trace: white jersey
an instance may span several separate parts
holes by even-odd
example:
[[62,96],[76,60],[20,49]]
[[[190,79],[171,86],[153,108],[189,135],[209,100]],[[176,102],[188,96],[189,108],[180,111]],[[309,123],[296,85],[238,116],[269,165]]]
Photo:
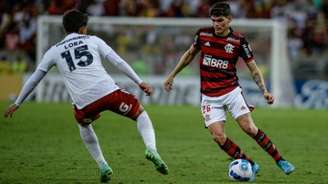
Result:
[[93,102],[120,88],[115,83],[112,78],[105,70],[101,61],[101,56],[105,57],[113,51],[103,40],[95,36],[85,35],[74,33],[68,35],[60,42],[50,48],[43,57],[37,69],[47,72],[52,66],[56,65],[61,75],[63,76],[66,87],[74,104],[80,109]]

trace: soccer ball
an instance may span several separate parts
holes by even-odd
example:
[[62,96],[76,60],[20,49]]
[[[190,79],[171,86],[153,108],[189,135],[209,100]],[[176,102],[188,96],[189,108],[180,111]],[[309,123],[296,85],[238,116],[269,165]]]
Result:
[[246,160],[242,159],[237,159],[233,161],[229,164],[229,166],[228,175],[231,180],[236,181],[251,181],[254,179],[252,178],[253,174],[252,167],[250,162]]

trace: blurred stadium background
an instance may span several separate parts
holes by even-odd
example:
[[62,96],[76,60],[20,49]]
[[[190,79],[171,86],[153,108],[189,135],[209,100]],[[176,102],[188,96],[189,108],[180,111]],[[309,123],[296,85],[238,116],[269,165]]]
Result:
[[[88,1],[80,0],[31,0],[27,1],[4,0],[0,1],[0,80],[3,85],[0,95],[1,100],[14,99],[25,77],[28,73],[33,71],[43,53],[54,43],[58,42],[64,34],[60,23],[61,19],[57,16],[57,22],[51,19],[72,8],[77,8],[92,16],[89,28],[90,32],[100,36],[140,73],[143,77],[154,85],[157,91],[151,99],[143,99],[144,103],[161,104],[198,104],[199,92],[195,89],[198,84],[197,76],[198,72],[197,62],[193,62],[192,66],[184,70],[183,75],[186,79],[181,82],[177,81],[175,92],[169,96],[162,91],[161,83],[163,78],[174,66],[183,52],[192,43],[193,35],[198,28],[207,24],[206,20],[209,8],[215,0],[92,0]],[[264,73],[267,82],[278,99],[277,106],[293,106],[303,108],[328,108],[328,102],[328,30],[328,0],[230,0],[234,21],[243,23],[235,26],[237,30],[245,33],[253,47],[257,61]],[[50,79],[39,87],[38,94],[31,97],[40,101],[70,101],[59,79]],[[239,66],[242,84],[251,103],[262,106],[264,102],[261,98],[256,86],[250,79],[247,70],[243,70],[244,66]],[[283,39],[277,40],[279,52],[275,51],[272,44],[273,40],[272,27],[257,27],[267,21],[277,22],[282,26],[280,33]],[[132,92],[138,93],[135,86],[125,80],[120,81],[121,77],[116,77],[119,83]],[[186,18],[191,19],[188,26],[175,26],[186,21]],[[113,75],[117,74],[110,66],[106,66]],[[169,24],[157,19],[170,19]],[[251,25],[250,21],[259,21],[255,26]],[[152,21],[146,18],[157,18]],[[136,94],[142,99],[142,94]],[[275,79],[279,84],[275,86]],[[273,63],[278,64],[277,69]]]
[[[23,82],[35,68],[42,54],[54,43],[58,42],[64,34],[61,28],[60,15],[72,8],[77,8],[91,15],[89,27],[90,32],[101,37],[128,62],[144,79],[155,87],[155,94],[151,97],[144,97],[132,82],[105,63],[106,67],[119,84],[135,94],[145,103],[156,129],[158,147],[170,168],[170,174],[162,178],[143,157],[143,145],[132,121],[118,116],[112,113],[103,113],[103,117],[94,126],[103,147],[104,153],[114,169],[113,183],[150,184],[158,183],[189,184],[231,183],[226,175],[228,160],[227,155],[218,149],[203,126],[202,119],[199,109],[198,72],[197,61],[183,71],[177,79],[173,93],[169,94],[164,92],[162,86],[163,79],[177,62],[181,55],[193,41],[193,35],[198,28],[210,23],[207,17],[209,8],[215,0],[0,0],[0,107],[2,111],[16,98]],[[227,123],[227,133],[261,165],[261,171],[256,183],[271,183],[328,184],[327,138],[326,134],[327,128],[328,84],[328,0],[230,0],[234,19],[233,25],[235,29],[245,33],[255,53],[256,59],[264,74],[267,83],[279,100],[277,104],[278,108],[266,108],[264,100],[244,65],[239,64],[241,83],[250,102],[262,107],[253,113],[258,126],[267,132],[283,154],[287,158],[296,165],[297,171],[290,176],[283,175],[268,156],[233,123]],[[98,179],[97,166],[84,148],[72,115],[70,101],[61,79],[53,69],[30,98],[31,102],[24,104],[11,120],[0,117],[0,184],[27,183],[97,183]],[[227,122],[233,122],[230,116]],[[39,101],[47,103],[34,103]]]

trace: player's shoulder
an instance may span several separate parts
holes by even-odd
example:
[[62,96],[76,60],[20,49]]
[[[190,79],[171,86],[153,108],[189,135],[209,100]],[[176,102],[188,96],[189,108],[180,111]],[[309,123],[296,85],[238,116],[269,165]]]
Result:
[[104,40],[96,35],[88,35],[91,40],[99,41],[103,41]]
[[56,45],[52,45],[49,49],[48,47],[48,51],[47,49],[44,55],[48,57],[50,57],[55,54],[58,49],[57,50]]
[[93,35],[88,35],[90,39],[97,40],[102,38],[97,37],[99,36]]
[[245,37],[244,33],[237,31],[233,30],[231,35],[236,39],[243,40],[241,39],[245,39]]
[[106,43],[103,39],[95,35],[89,35],[90,37],[90,41],[98,45],[102,45]]
[[213,32],[213,28],[211,27],[201,27],[203,28],[199,28],[197,32],[198,34],[202,34],[200,33],[205,34],[212,34]]

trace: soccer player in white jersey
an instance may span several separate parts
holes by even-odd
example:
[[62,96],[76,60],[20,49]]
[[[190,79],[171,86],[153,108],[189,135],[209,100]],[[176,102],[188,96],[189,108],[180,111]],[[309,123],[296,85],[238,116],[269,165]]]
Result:
[[6,117],[11,117],[41,80],[47,73],[51,67],[56,66],[63,77],[67,89],[73,102],[74,106],[75,117],[78,123],[81,137],[89,152],[98,165],[101,173],[101,182],[106,182],[110,180],[113,172],[104,157],[91,123],[95,120],[99,118],[102,111],[109,110],[130,118],[136,121],[138,130],[142,137],[146,147],[145,155],[147,159],[153,162],[157,170],[163,174],[168,174],[168,167],[157,152],[155,140],[155,135],[152,123],[147,113],[142,106],[134,96],[120,89],[104,69],[101,62],[101,56],[113,64],[135,82],[147,95],[151,95],[153,90],[151,86],[141,80],[139,77],[125,61],[101,39],[96,36],[87,35],[87,28],[88,16],[77,10],[70,10],[63,15],[63,26],[67,35],[62,41],[53,46],[46,52],[37,68],[24,85],[15,103],[9,106],[4,115]]

